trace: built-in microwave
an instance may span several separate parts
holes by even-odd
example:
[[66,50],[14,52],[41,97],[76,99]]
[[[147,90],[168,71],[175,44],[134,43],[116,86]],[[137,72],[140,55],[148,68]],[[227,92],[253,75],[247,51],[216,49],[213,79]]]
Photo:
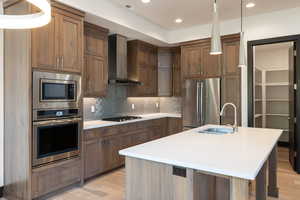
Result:
[[38,71],[33,71],[33,110],[47,109],[70,108],[76,108],[80,107],[81,85],[81,76],[74,74],[67,74],[46,72]]

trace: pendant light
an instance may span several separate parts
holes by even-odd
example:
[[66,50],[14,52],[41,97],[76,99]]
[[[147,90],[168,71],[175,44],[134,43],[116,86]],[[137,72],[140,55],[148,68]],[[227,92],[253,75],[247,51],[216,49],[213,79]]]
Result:
[[220,25],[219,18],[218,7],[217,0],[214,0],[213,9],[213,17],[212,32],[211,45],[211,49],[210,54],[213,55],[217,55],[222,54],[222,47],[220,33]]
[[244,17],[243,10],[243,0],[241,0],[241,26],[240,39],[240,43],[239,60],[239,67],[245,67],[247,66],[246,62],[248,61],[246,61],[245,40],[245,36],[243,28]]
[[43,26],[47,24],[51,21],[51,6],[49,2],[49,0],[25,0],[28,2],[32,4],[41,10],[40,12],[32,14],[20,15],[0,15],[0,29],[26,29],[35,28]]

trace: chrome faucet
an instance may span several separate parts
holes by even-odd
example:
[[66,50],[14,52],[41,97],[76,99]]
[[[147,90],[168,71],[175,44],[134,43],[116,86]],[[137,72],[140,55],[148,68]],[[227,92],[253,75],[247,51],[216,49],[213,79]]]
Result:
[[224,111],[227,105],[228,106],[232,106],[234,109],[234,125],[232,125],[234,132],[237,132],[238,131],[237,118],[237,108],[235,104],[231,103],[225,103],[222,108],[220,115],[221,116],[225,115],[224,114]]

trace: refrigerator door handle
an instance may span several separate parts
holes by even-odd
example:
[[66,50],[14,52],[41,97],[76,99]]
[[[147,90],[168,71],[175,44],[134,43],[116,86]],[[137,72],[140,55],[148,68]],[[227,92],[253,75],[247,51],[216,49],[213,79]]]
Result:
[[197,103],[196,108],[197,106],[196,111],[197,109],[197,114],[196,112],[197,118],[196,117],[197,120],[198,125],[200,120],[199,118],[200,116],[198,115],[200,115],[199,111],[200,107],[199,102],[200,101],[199,97],[200,93],[199,92],[200,88],[200,84],[197,80],[197,87],[196,91],[197,89],[196,93],[197,92],[196,96],[197,100],[196,99]]
[[204,86],[203,82],[201,82],[200,89],[200,112],[199,110],[201,118],[201,123],[200,121],[201,125],[200,123],[201,126],[204,125],[204,119],[203,104],[204,104],[203,97],[204,99],[203,92],[203,88],[204,90],[203,86]]

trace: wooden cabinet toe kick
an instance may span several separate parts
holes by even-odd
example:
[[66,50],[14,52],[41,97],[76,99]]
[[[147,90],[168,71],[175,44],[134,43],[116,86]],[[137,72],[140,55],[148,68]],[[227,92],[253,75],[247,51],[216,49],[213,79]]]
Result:
[[[233,177],[221,176],[214,174],[209,174],[204,172],[200,172],[192,169],[182,168],[170,165],[139,159],[128,157],[126,157],[126,200],[187,200],[250,200],[250,182],[249,180]],[[266,163],[261,170],[257,178],[256,197],[257,200],[266,200],[267,195],[266,188]]]

